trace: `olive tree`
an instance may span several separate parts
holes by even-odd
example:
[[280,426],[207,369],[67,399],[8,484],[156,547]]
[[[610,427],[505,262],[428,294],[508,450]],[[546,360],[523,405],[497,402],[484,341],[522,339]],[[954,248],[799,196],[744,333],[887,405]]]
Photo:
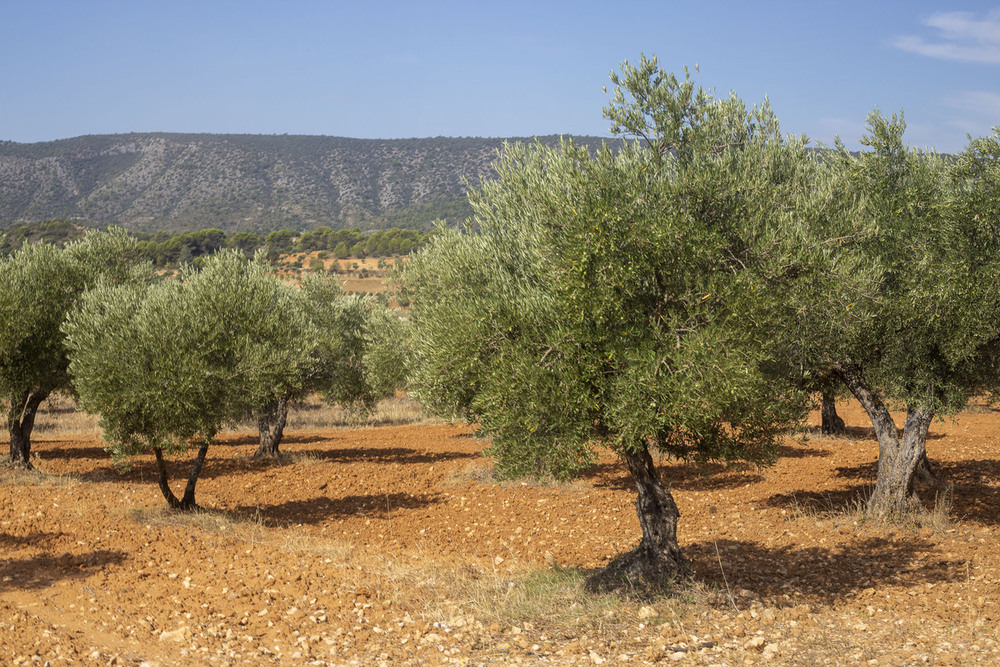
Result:
[[304,277],[295,302],[305,327],[301,335],[310,339],[311,353],[297,370],[295,382],[284,385],[284,393],[270,395],[264,403],[251,397],[250,410],[257,416],[260,445],[254,457],[277,458],[287,418],[289,403],[316,392],[328,403],[336,403],[363,412],[373,409],[379,399],[393,394],[405,381],[405,350],[402,322],[397,315],[366,297],[345,295],[337,278],[323,274],[311,274]]
[[[956,413],[975,393],[994,390],[1000,380],[1000,237],[997,198],[1000,188],[1000,144],[997,137],[973,140],[957,161],[906,147],[903,140],[905,125],[901,115],[888,117],[874,111],[868,118],[868,131],[862,143],[870,148],[855,157],[841,148],[839,156],[828,157],[853,205],[842,208],[836,258],[849,256],[866,270],[844,280],[853,296],[834,307],[823,301],[817,311],[833,334],[822,343],[825,360],[863,406],[872,422],[879,447],[878,474],[867,508],[873,515],[887,517],[910,513],[921,506],[914,482],[934,480],[926,455],[928,429],[935,416]],[[895,405],[907,411],[901,434],[889,411]]]
[[[70,369],[83,409],[101,414],[101,424],[113,455],[124,458],[150,450],[155,454],[160,489],[171,508],[190,509],[196,507],[195,487],[209,447],[222,425],[243,415],[247,404],[263,405],[296,389],[313,347],[292,286],[269,274],[262,261],[250,261],[237,251],[224,251],[206,259],[200,272],[187,266],[179,280],[163,281],[146,287],[102,285],[87,293],[63,327],[70,352]],[[199,446],[183,495],[179,499],[170,488],[163,454],[184,451],[191,443]]]
[[83,238],[62,248],[44,243],[25,245],[11,255],[0,259],[0,358],[0,398],[4,405],[10,442],[10,460],[17,465],[30,468],[31,435],[37,410],[42,402],[54,391],[72,389],[67,369],[68,361],[60,326],[85,290],[101,281],[116,284],[147,281],[151,276],[151,265],[140,261],[136,241],[119,228],[106,231],[92,231]]
[[479,233],[443,229],[413,260],[403,277],[412,301],[413,336],[412,385],[416,396],[432,411],[465,415],[493,438],[490,450],[500,474],[572,476],[592,462],[595,444],[609,447],[622,459],[635,484],[642,539],[637,549],[615,563],[631,578],[680,574],[685,568],[675,533],[680,510],[655,470],[651,449],[684,459],[767,462],[773,458],[780,433],[803,414],[804,399],[783,362],[787,352],[774,344],[788,288],[806,268],[789,263],[791,236],[778,231],[796,225],[815,200],[817,165],[800,139],[783,137],[768,104],[748,109],[736,95],[717,98],[690,80],[666,73],[645,56],[637,66],[623,63],[611,104],[604,110],[615,131],[635,138],[616,153],[605,147],[593,154],[566,141],[558,148],[506,146],[496,166],[497,177],[469,195]]

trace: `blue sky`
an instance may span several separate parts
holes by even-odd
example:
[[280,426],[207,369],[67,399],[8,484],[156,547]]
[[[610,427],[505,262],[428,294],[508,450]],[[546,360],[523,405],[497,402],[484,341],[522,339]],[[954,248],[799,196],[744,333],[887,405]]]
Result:
[[639,54],[657,55],[665,70],[700,65],[699,83],[724,94],[733,89],[749,103],[768,95],[786,133],[802,133],[828,144],[837,133],[852,147],[864,131],[865,115],[876,107],[887,113],[905,110],[908,143],[952,153],[964,147],[966,132],[981,136],[1000,123],[1000,2],[854,1],[736,1],[496,2],[220,1],[0,0],[0,139],[33,142],[81,135],[149,131],[330,135],[375,138],[446,136],[525,136],[547,134],[609,134],[601,109],[608,99],[602,88],[622,60],[638,60]]

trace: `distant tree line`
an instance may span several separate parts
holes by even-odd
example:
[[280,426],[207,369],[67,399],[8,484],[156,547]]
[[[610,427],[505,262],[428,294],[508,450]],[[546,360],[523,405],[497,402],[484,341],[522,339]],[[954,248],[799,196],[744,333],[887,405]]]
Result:
[[46,220],[46,221],[14,225],[0,233],[0,256],[8,256],[23,245],[44,242],[61,246],[84,235],[85,228],[65,220]]
[[[211,255],[223,249],[235,249],[251,258],[258,250],[264,250],[268,259],[273,261],[286,254],[301,252],[327,251],[338,259],[393,256],[409,254],[425,245],[432,232],[395,228],[366,233],[357,228],[335,230],[326,225],[307,232],[284,229],[264,234],[244,231],[231,233],[215,228],[177,233],[159,231],[154,234],[135,234],[139,254],[157,267],[179,266]],[[8,256],[24,245],[41,241],[60,246],[83,237],[87,229],[66,220],[52,220],[13,226],[0,235],[0,256]]]

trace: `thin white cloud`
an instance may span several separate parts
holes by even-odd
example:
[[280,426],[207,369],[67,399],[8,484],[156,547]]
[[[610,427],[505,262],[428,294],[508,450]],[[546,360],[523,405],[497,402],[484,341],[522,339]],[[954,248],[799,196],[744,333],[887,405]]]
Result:
[[955,61],[989,64],[1000,64],[1000,7],[982,15],[966,12],[938,12],[923,21],[923,24],[935,30],[937,34],[930,40],[918,35],[908,35],[895,38],[891,43],[897,48],[929,57]]

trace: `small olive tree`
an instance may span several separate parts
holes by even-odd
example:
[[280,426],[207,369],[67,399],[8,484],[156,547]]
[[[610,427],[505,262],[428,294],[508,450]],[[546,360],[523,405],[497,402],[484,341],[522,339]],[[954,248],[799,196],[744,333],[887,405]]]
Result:
[[373,409],[379,399],[391,395],[405,383],[405,349],[402,322],[396,314],[379,305],[371,298],[345,295],[337,278],[323,274],[309,274],[303,278],[295,303],[306,329],[301,334],[310,340],[311,354],[297,370],[296,382],[284,385],[285,394],[271,395],[266,403],[252,403],[248,406],[257,417],[260,445],[254,457],[278,458],[290,402],[318,392],[327,403],[335,403],[363,412]]
[[637,67],[624,62],[611,105],[604,110],[615,131],[639,138],[615,153],[606,147],[593,155],[567,141],[559,148],[507,146],[496,166],[498,178],[469,195],[479,233],[443,230],[415,257],[403,277],[413,305],[412,381],[416,395],[431,411],[464,415],[493,437],[491,449],[499,474],[570,476],[591,463],[595,443],[611,447],[625,464],[637,488],[636,508],[643,534],[638,549],[617,562],[630,577],[675,576],[685,569],[676,536],[679,509],[655,470],[651,449],[685,459],[769,462],[782,431],[801,415],[804,400],[783,363],[787,351],[774,345],[788,290],[805,268],[790,263],[784,227],[798,226],[806,204],[814,201],[817,165],[798,138],[783,138],[769,106],[749,109],[734,95],[717,99],[686,77],[678,79],[644,57]]
[[[270,274],[262,261],[250,261],[237,251],[224,251],[206,259],[200,272],[187,267],[179,280],[159,282],[148,287],[101,286],[87,293],[63,326],[70,355],[70,369],[83,409],[101,414],[101,423],[113,455],[125,458],[151,449],[155,455],[160,488],[170,507],[189,509],[196,507],[195,486],[209,447],[223,424],[243,416],[247,404],[263,405],[298,389],[301,373],[314,349],[293,288]],[[163,453],[183,451],[193,442],[199,446],[182,498],[176,498],[169,486]]]
[[11,255],[0,260],[0,377],[0,400],[4,405],[10,442],[10,461],[17,465],[30,469],[31,435],[38,406],[55,390],[72,390],[63,333],[60,328],[65,318],[85,291],[99,282],[115,284],[148,282],[152,274],[151,265],[140,260],[136,241],[119,228],[106,231],[92,231],[80,240],[61,248],[44,243],[25,245]]

